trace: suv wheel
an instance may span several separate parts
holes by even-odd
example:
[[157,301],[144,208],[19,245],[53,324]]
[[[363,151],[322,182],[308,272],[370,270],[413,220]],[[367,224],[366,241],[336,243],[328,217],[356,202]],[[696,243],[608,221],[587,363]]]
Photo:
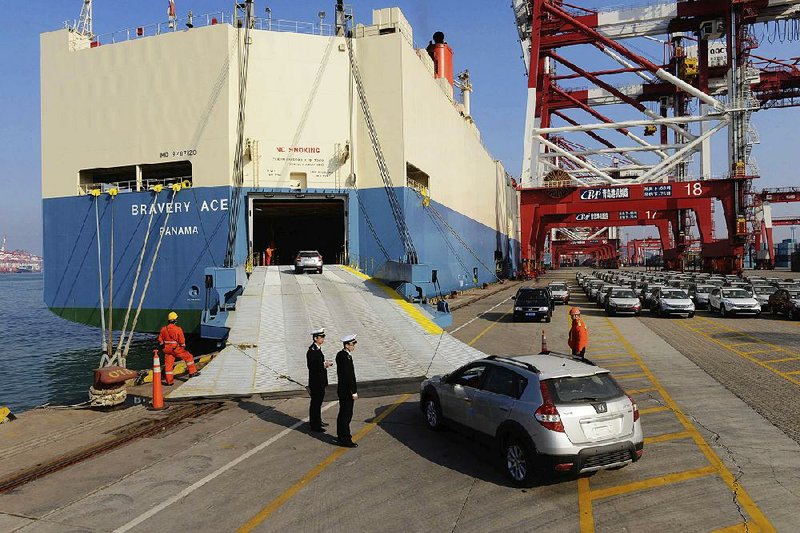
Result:
[[506,473],[512,482],[518,485],[524,485],[530,482],[533,477],[533,455],[522,439],[512,435],[507,438],[503,447],[503,457],[505,464]]
[[438,431],[442,426],[442,417],[438,399],[435,395],[426,396],[424,404],[424,411],[426,424],[430,430]]
[[720,313],[721,317],[727,317],[728,314],[724,304],[721,304],[720,307]]
[[549,312],[545,318],[545,322],[547,323],[550,323],[551,321],[551,315]]

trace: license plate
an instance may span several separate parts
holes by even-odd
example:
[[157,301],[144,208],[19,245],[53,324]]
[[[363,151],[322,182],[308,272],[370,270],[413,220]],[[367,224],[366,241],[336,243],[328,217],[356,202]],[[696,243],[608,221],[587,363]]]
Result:
[[534,312],[528,312],[524,314],[526,314],[526,316],[534,316],[537,314]]
[[592,432],[595,437],[603,437],[608,436],[612,433],[612,429],[610,424],[598,424],[593,426]]

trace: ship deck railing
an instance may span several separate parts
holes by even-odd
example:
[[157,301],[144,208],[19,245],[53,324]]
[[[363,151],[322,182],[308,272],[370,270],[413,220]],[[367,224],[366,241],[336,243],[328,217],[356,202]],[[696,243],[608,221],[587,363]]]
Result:
[[77,193],[81,196],[90,194],[93,189],[99,189],[104,193],[112,189],[116,189],[118,193],[133,192],[137,192],[151,190],[154,186],[159,185],[167,187],[177,183],[185,183],[187,180],[191,186],[192,176],[183,176],[181,177],[155,178],[136,180],[131,180],[103,183],[87,183],[79,184]]
[[[102,44],[111,44],[149,37],[201,27],[222,24],[237,25],[237,19],[234,14],[221,11],[201,15],[181,17],[175,20],[156,23],[148,25],[128,28],[104,34],[92,35],[92,46],[98,46]],[[268,31],[282,32],[315,35],[330,36],[334,34],[334,24],[276,19],[269,17],[253,17],[253,29]],[[64,27],[75,28],[74,22],[66,21]]]

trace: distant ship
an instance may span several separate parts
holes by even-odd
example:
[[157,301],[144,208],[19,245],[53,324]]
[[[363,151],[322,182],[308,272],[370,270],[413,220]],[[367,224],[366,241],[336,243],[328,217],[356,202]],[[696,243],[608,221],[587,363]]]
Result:
[[[514,273],[519,262],[518,197],[514,181],[484,147],[470,113],[468,73],[453,78],[452,50],[439,32],[425,50],[415,48],[412,29],[398,7],[374,10],[371,25],[352,25],[352,14],[339,4],[334,25],[260,19],[247,12],[202,16],[100,36],[72,28],[41,34],[42,174],[45,270],[43,299],[52,312],[69,320],[100,326],[102,309],[113,307],[113,323],[120,324],[130,302],[134,310],[141,304],[136,330],[154,332],[163,325],[167,311],[176,310],[186,331],[222,337],[218,316],[241,290],[247,269],[264,263],[266,247],[274,249],[272,264],[291,264],[299,250],[319,250],[326,264],[348,264],[387,281],[404,296],[425,298],[490,282]],[[454,85],[463,91],[461,102],[454,95]]]

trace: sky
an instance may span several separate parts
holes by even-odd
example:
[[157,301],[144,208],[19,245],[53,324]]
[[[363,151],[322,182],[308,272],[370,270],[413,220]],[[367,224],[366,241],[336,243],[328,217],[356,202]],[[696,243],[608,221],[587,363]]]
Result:
[[[417,45],[425,45],[434,31],[441,30],[454,50],[454,72],[469,68],[473,85],[472,112],[486,145],[495,158],[501,160],[509,173],[516,176],[520,174],[527,81],[509,0],[351,0],[357,22],[371,23],[371,9],[396,5],[400,7],[411,24]],[[0,88],[0,112],[4,118],[0,123],[0,236],[8,234],[7,249],[22,249],[37,253],[42,252],[39,57],[39,34],[56,30],[78,17],[83,0],[41,0],[33,4],[19,0],[3,1],[6,24],[0,35],[0,68],[3,78]],[[763,187],[800,186],[793,153],[797,151],[797,125],[800,113],[797,109],[761,111],[754,120],[761,136],[761,143],[754,151],[763,173],[758,185]],[[99,34],[166,21],[167,0],[94,0],[94,32]],[[256,0],[257,15],[263,16],[266,6],[271,8],[273,19],[317,22],[319,11],[327,11],[327,22],[331,22],[335,2],[312,0]],[[178,15],[183,17],[188,9],[197,15],[233,10],[233,0],[176,0]],[[800,56],[800,46],[796,42],[766,46],[758,51],[764,55],[788,58]],[[596,8],[633,3],[617,0],[574,0],[574,4]],[[800,214],[800,205],[775,207],[775,216]],[[777,239],[788,238],[789,228],[776,229]]]

